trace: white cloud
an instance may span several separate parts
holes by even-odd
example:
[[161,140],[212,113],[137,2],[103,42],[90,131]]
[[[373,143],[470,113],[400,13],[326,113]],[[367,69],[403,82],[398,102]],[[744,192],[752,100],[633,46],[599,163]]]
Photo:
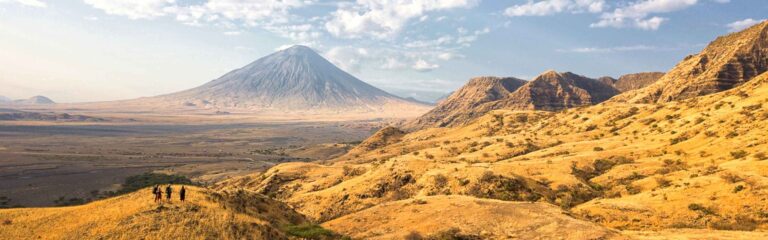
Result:
[[223,33],[224,35],[231,36],[238,36],[242,34],[242,32],[240,31],[227,31]]
[[605,0],[544,0],[536,2],[530,1],[524,4],[515,5],[505,9],[504,14],[511,17],[518,16],[544,16],[564,12],[570,12],[574,13],[585,12],[597,13],[602,11],[605,5]]
[[654,16],[648,17],[649,15],[657,13],[665,13],[682,10],[698,3],[698,0],[644,0],[635,2],[627,6],[615,9],[611,12],[604,13],[600,16],[601,20],[590,25],[592,27],[612,27],[616,28],[629,27],[634,27],[646,30],[657,30],[663,22],[668,19]]
[[241,0],[209,0],[203,4],[184,6],[176,5],[166,10],[169,12],[174,13],[179,21],[191,24],[197,24],[206,22],[227,21],[239,21],[251,26],[258,26],[266,23],[282,23],[287,22],[290,17],[289,9],[297,8],[307,6],[312,1],[296,0],[261,0],[257,1]]
[[414,70],[419,71],[425,72],[427,71],[431,71],[435,69],[439,68],[439,66],[438,64],[430,63],[422,59],[418,59],[414,64],[412,67]]
[[414,18],[420,17],[429,12],[459,8],[470,8],[476,6],[479,0],[358,0],[353,4],[340,4],[339,8],[335,12],[331,13],[331,20],[325,23],[326,30],[334,36],[341,38],[351,38],[372,37],[378,39],[389,39],[400,33],[407,22]]
[[132,19],[149,19],[165,15],[167,14],[166,9],[174,4],[175,0],[136,0],[132,1],[110,0],[84,0],[85,3],[90,5],[95,8],[102,10],[108,14],[113,15],[125,16]]
[[737,32],[745,29],[754,25],[762,22],[766,20],[767,19],[761,19],[757,20],[750,18],[749,18],[742,20],[733,22],[726,25],[729,29],[729,32]]
[[45,2],[38,0],[0,0],[0,3],[13,2],[27,6],[34,7],[44,8],[48,6],[47,5]]

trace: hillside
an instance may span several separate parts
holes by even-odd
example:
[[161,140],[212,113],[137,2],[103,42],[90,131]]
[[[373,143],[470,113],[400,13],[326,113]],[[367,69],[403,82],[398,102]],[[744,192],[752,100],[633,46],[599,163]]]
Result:
[[744,83],[750,79],[768,70],[768,20],[744,30],[719,37],[702,50],[699,54],[688,56],[660,79],[655,83],[645,88],[615,99],[615,101],[624,101],[638,103],[666,102],[700,96],[727,90]]
[[[768,209],[765,199],[768,195],[767,129],[768,113],[762,106],[768,98],[768,74],[764,74],[749,83],[722,93],[668,104],[644,105],[608,103],[556,113],[536,111],[495,111],[466,126],[449,129],[429,129],[405,135],[388,145],[355,154],[350,154],[325,164],[311,163],[291,163],[278,165],[264,174],[227,182],[221,186],[242,186],[284,201],[311,218],[323,221],[365,213],[364,209],[389,202],[438,195],[462,195],[511,201],[536,201],[554,204],[592,221],[611,227],[626,230],[651,230],[701,228],[724,230],[767,230],[768,222],[764,214]],[[381,224],[399,217],[381,212]],[[477,218],[491,218],[485,214]],[[333,230],[346,231],[342,227]]]
[[439,102],[437,106],[425,114],[418,118],[407,124],[413,128],[422,126],[439,127],[451,126],[467,122],[483,114],[487,111],[481,105],[504,98],[526,83],[524,80],[513,78],[485,77],[478,77],[472,79],[464,86]]
[[617,79],[607,76],[596,79],[604,83],[612,86],[620,92],[625,92],[640,89],[652,84],[662,77],[666,73],[660,72],[643,72],[639,73],[626,74],[621,76]]
[[[410,221],[409,227],[426,236],[440,234],[440,227],[429,227],[432,221],[448,226],[463,220],[426,220],[429,216],[446,214],[433,212],[431,208],[415,209],[405,215],[398,211],[385,211],[392,205],[410,208],[409,201],[418,204],[424,198],[428,206],[430,197],[460,195],[467,198],[439,198],[438,203],[466,206],[463,199],[492,199],[514,202],[536,202],[558,206],[567,214],[622,231],[622,235],[643,238],[768,239],[768,174],[768,73],[764,73],[726,91],[681,100],[646,104],[611,101],[559,111],[513,110],[492,111],[467,124],[449,128],[430,128],[406,134],[394,128],[386,128],[369,139],[372,144],[335,159],[322,162],[280,164],[264,173],[220,183],[220,188],[239,186],[279,199],[311,218],[322,222],[331,229],[355,236],[382,237],[392,236],[386,227],[403,226],[402,220]],[[452,234],[502,236],[506,232],[486,223],[478,228],[465,227]],[[576,76],[548,72],[536,80],[547,86]],[[489,213],[479,212],[472,217],[495,222],[505,222],[503,218]],[[535,80],[515,90],[532,89]],[[616,97],[633,96],[638,91],[631,91]],[[688,82],[694,87],[700,82]]]
[[491,111],[500,109],[517,110],[538,110],[555,111],[573,107],[597,104],[610,98],[619,93],[616,89],[607,83],[568,72],[560,73],[553,71],[548,71],[529,81],[513,78],[483,77],[473,79],[429,112],[416,119],[404,124],[405,129],[421,129],[431,127],[452,127],[464,125],[479,117]]
[[666,73],[660,72],[644,72],[640,73],[636,73],[623,75],[617,80],[612,84],[615,88],[621,92],[625,92],[639,89],[643,88],[654,83],[659,79]]
[[308,223],[306,219],[283,204],[247,191],[216,192],[189,186],[187,202],[181,204],[176,196],[173,203],[153,203],[151,189],[144,189],[125,195],[74,207],[0,209],[0,239],[7,239],[290,239],[283,229],[287,226]]

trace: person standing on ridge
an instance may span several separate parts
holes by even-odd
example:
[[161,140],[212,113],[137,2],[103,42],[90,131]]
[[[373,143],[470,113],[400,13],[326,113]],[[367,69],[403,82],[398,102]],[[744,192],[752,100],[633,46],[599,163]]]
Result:
[[170,183],[166,188],[166,197],[169,202],[171,201],[172,189]]
[[182,202],[186,201],[185,200],[186,191],[184,186],[182,186],[179,193],[180,195],[180,201]]
[[158,187],[157,191],[155,191],[155,202],[161,202],[162,194],[162,190]]
[[159,186],[157,184],[153,186],[152,192],[153,198],[155,199],[155,203],[158,200],[156,196],[157,194],[158,189],[159,191]]

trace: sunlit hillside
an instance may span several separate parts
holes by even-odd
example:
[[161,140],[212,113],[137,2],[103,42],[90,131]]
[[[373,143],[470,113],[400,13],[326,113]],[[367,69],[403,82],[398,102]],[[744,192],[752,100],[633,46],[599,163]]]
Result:
[[[187,201],[183,203],[174,195],[172,202],[155,203],[150,189],[143,189],[136,192],[79,206],[67,207],[41,208],[0,209],[0,239],[287,239],[298,237],[285,233],[289,232],[301,234],[305,229],[301,226],[312,226],[302,215],[295,212],[284,204],[251,192],[240,190],[225,192],[216,192],[196,187],[187,187]],[[317,237],[339,238],[326,230],[318,229],[323,231]]]

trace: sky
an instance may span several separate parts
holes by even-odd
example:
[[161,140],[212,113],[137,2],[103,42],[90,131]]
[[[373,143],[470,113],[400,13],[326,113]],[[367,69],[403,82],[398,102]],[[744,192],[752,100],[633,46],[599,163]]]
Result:
[[462,86],[473,76],[510,76],[530,80],[545,70],[568,71],[591,77],[612,76],[645,71],[666,71],[686,56],[697,52],[718,36],[742,29],[768,18],[768,5],[765,0],[383,0],[334,1],[315,0],[0,0],[0,95],[16,99],[44,95],[58,102],[82,102],[126,99],[170,93],[198,86],[273,52],[297,44],[309,46],[341,68],[364,81],[397,95],[431,101]]

